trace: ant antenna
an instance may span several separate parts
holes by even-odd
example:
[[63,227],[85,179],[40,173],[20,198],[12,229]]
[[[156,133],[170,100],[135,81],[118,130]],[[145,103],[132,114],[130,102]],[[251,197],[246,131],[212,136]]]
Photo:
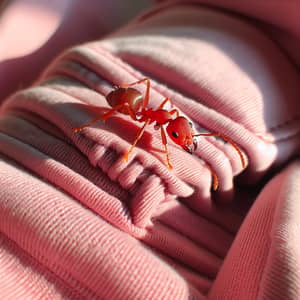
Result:
[[211,136],[220,137],[232,146],[236,151],[239,154],[241,162],[243,169],[247,166],[246,165],[245,159],[241,151],[237,145],[230,139],[222,134],[218,133],[201,133],[203,134],[198,134],[192,135],[193,137],[198,136],[207,136],[207,137]]

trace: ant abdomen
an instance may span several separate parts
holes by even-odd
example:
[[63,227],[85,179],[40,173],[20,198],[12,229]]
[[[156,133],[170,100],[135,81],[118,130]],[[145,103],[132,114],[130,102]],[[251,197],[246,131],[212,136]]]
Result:
[[[126,88],[120,87],[118,87],[115,89],[106,96],[106,99],[109,105],[113,108],[123,103],[127,103],[133,113],[137,113],[141,107],[143,102],[143,97],[142,93],[135,89],[130,87]],[[128,109],[126,105],[117,110],[119,111],[117,112],[128,115],[129,113]]]

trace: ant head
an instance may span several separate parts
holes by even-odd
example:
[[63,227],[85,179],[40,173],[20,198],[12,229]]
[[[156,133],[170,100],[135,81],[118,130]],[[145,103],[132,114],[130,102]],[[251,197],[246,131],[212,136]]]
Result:
[[178,117],[175,119],[170,121],[166,129],[168,136],[172,139],[174,143],[181,146],[184,150],[190,153],[192,153],[196,150],[197,146],[197,141],[193,138],[193,134],[192,125],[185,117]]

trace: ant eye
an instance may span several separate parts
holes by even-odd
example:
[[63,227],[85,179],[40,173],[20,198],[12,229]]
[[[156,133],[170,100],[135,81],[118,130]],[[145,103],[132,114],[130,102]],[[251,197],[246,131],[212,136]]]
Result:
[[193,123],[191,122],[189,122],[190,127],[193,128]]
[[172,131],[172,136],[176,138],[180,137],[179,136],[178,132]]

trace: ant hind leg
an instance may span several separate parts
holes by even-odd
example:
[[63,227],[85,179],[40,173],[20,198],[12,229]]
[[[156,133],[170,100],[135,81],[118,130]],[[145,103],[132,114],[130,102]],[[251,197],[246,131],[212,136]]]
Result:
[[85,128],[89,127],[94,124],[98,123],[100,121],[104,121],[108,119],[110,117],[119,109],[123,106],[125,105],[123,104],[121,104],[111,109],[106,113],[100,117],[93,120],[81,126],[73,128],[73,130],[75,133],[79,132]]

